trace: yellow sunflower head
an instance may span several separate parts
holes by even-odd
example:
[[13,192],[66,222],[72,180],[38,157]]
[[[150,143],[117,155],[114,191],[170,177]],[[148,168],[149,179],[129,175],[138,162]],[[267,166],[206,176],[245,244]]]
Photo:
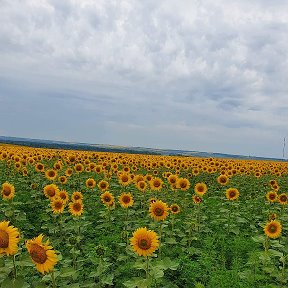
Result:
[[119,198],[119,202],[122,208],[127,208],[132,206],[134,202],[133,197],[131,194],[132,193],[122,193]]
[[194,195],[193,194],[192,199],[194,203],[195,204],[199,204],[203,202],[203,200],[200,196],[196,195]]
[[61,190],[60,192],[59,190],[59,195],[58,195],[62,200],[64,202],[64,206],[69,200],[69,195],[67,191],[63,190]]
[[108,190],[109,188],[109,183],[107,181],[103,180],[102,180],[98,183],[98,187],[102,192]]
[[226,197],[227,199],[232,201],[238,199],[238,198],[240,194],[238,190],[239,189],[234,188],[230,188],[226,190]]
[[145,228],[139,228],[135,231],[133,232],[133,236],[130,240],[131,245],[134,252],[140,256],[145,256],[143,257],[151,256],[159,247],[159,243],[158,236],[155,232],[144,227]]
[[82,201],[83,199],[83,194],[80,192],[76,191],[75,193],[74,191],[71,197],[71,199],[73,202],[78,201]]
[[59,183],[64,184],[68,183],[67,182],[67,180],[66,176],[60,176],[58,179]]
[[170,207],[170,210],[172,214],[176,214],[180,213],[180,206],[176,204],[172,204]]
[[160,177],[154,177],[156,178],[152,178],[149,182],[151,190],[156,191],[161,190],[163,186],[163,182],[162,179],[158,178]]
[[46,185],[43,190],[44,190],[44,192],[45,196],[51,200],[53,198],[57,196],[58,196],[59,192],[59,190],[58,186],[54,184],[49,184],[51,185]]
[[146,192],[145,191],[147,187],[147,183],[143,180],[141,180],[137,182],[136,185],[137,189],[142,192]]
[[278,195],[276,191],[270,191],[266,194],[266,198],[269,202],[274,203],[272,202],[277,202],[278,200]]
[[52,181],[53,180],[57,177],[57,171],[52,169],[50,169],[45,172],[45,176],[47,179]]
[[45,242],[46,243],[42,242],[44,237],[41,233],[38,237],[26,241],[26,247],[31,258],[33,263],[36,265],[36,269],[41,273],[44,274],[49,272],[53,270],[55,265],[58,261],[56,253],[53,249],[53,247],[49,245],[49,239]]
[[225,185],[229,182],[229,178],[225,175],[220,175],[217,179],[217,181],[220,185],[224,186]]
[[54,214],[58,214],[63,213],[65,205],[63,200],[59,197],[54,197],[51,202],[51,207],[53,211]]
[[119,176],[118,180],[121,185],[126,186],[130,184],[132,180],[130,175],[127,173],[123,173]]
[[69,203],[69,211],[72,216],[81,216],[83,212],[84,208],[84,206],[82,202],[82,201],[79,200],[74,202],[74,201]]
[[84,167],[81,163],[77,163],[76,165],[75,163],[74,170],[78,173],[82,173],[84,169]]
[[176,184],[177,189],[180,189],[184,191],[188,190],[190,187],[190,183],[188,179],[186,178],[178,178]]
[[178,179],[177,175],[175,175],[171,174],[168,178],[168,180],[169,184],[174,185],[176,185],[177,179]]
[[278,196],[278,200],[281,205],[287,205],[288,203],[288,195],[285,193],[283,193]]
[[2,195],[3,199],[8,200],[10,200],[14,198],[15,194],[15,189],[13,185],[7,182],[6,182],[2,184]]
[[94,188],[96,185],[96,181],[92,178],[90,178],[86,180],[85,184],[87,188]]
[[159,221],[163,220],[167,217],[169,213],[168,212],[169,209],[166,203],[165,203],[160,200],[156,200],[155,202],[151,203],[149,209],[149,213],[150,217],[151,217],[156,220]]
[[1,222],[0,223],[0,256],[3,255],[7,255],[7,256],[16,254],[18,250],[18,246],[19,238],[20,237],[18,229],[11,225],[9,227],[9,221],[3,221]]
[[104,204],[107,206],[109,206],[113,205],[114,201],[115,203],[114,199],[114,196],[109,192],[107,191],[103,193],[100,196],[101,200],[103,203]]
[[194,188],[195,193],[201,196],[202,196],[206,193],[208,189],[206,184],[204,183],[197,183]]
[[266,224],[266,226],[264,228],[264,232],[267,237],[274,239],[278,238],[280,236],[282,231],[282,227],[281,223],[275,220],[273,220]]

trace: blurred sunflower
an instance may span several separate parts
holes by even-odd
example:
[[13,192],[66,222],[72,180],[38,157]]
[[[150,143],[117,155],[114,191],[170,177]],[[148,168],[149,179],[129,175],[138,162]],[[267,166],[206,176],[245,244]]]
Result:
[[53,180],[57,177],[57,171],[53,170],[54,169],[50,169],[45,172],[45,176],[47,179],[52,181]]
[[145,228],[139,228],[135,231],[133,232],[133,236],[130,240],[131,245],[134,252],[140,256],[145,256],[143,257],[151,256],[159,247],[159,243],[158,236],[155,232],[144,227]]
[[287,205],[288,201],[288,197],[286,193],[283,193],[278,196],[278,200],[281,205]]
[[44,237],[41,233],[38,237],[26,241],[26,247],[31,258],[33,263],[36,265],[36,269],[41,273],[44,274],[53,270],[55,265],[58,261],[56,253],[53,249],[53,247],[49,245],[49,239],[45,242],[46,243],[42,242]]
[[130,184],[132,180],[130,175],[127,173],[123,173],[119,176],[118,180],[121,185],[126,186]]
[[92,178],[90,178],[86,180],[85,184],[87,188],[94,188],[96,185],[96,181]]
[[98,188],[103,192],[109,189],[109,183],[106,181],[105,180],[101,180],[98,184]]
[[51,202],[51,207],[54,214],[58,214],[63,213],[65,205],[63,200],[59,197],[54,197]]
[[272,202],[277,202],[278,198],[278,195],[276,191],[270,191],[266,194],[266,198],[269,202],[274,203]]
[[200,196],[196,195],[194,195],[193,194],[192,199],[195,204],[199,204],[203,202],[203,200]]
[[67,178],[64,176],[60,176],[58,179],[58,181],[62,184],[66,184],[67,182]]
[[51,199],[56,196],[58,195],[59,191],[59,189],[57,185],[53,184],[48,184],[50,185],[46,185],[43,190],[44,190],[44,194],[47,198]]
[[83,201],[77,200],[79,201],[71,202],[69,204],[69,211],[72,216],[81,216],[83,212],[84,208],[84,206],[82,202]]
[[63,190],[59,191],[59,196],[62,200],[64,204],[65,205],[69,200],[69,195],[67,191],[66,190]]
[[18,238],[20,237],[18,229],[11,225],[9,227],[9,221],[4,221],[0,222],[0,255],[7,255],[7,256],[16,254],[18,251],[18,246],[17,246],[20,239]]
[[147,187],[147,183],[146,182],[141,180],[142,181],[138,181],[136,185],[137,189],[142,192],[146,192],[145,191]]
[[179,189],[185,191],[189,189],[190,187],[190,183],[188,179],[186,178],[178,178],[176,182],[176,186],[178,190]]
[[2,184],[2,195],[3,199],[8,200],[10,200],[14,198],[15,194],[15,190],[14,185],[11,184],[7,182],[6,182]]
[[278,238],[281,234],[282,230],[282,227],[281,223],[275,220],[273,220],[266,224],[266,226],[264,228],[265,235],[270,238],[274,239]]
[[170,207],[170,210],[172,214],[176,214],[180,213],[180,206],[176,204],[172,204]]
[[168,215],[168,208],[167,204],[163,202],[160,200],[156,200],[156,201],[150,204],[149,211],[149,216],[158,221],[164,220]]
[[221,185],[223,186],[227,184],[228,184],[229,180],[229,178],[225,175],[221,175],[217,178],[217,182]]
[[77,191],[73,192],[73,193],[71,197],[71,199],[73,202],[80,201],[78,200],[82,201],[83,199],[83,194],[80,192]]
[[206,184],[204,183],[197,183],[194,188],[194,192],[199,195],[202,196],[206,193],[208,189]]
[[110,204],[114,203],[114,196],[109,192],[107,191],[103,193],[100,196],[101,200],[103,203],[104,204],[107,206],[112,205]]
[[239,189],[234,188],[230,188],[226,190],[226,197],[227,199],[232,201],[237,199],[238,198],[240,194],[238,190]]
[[131,193],[122,193],[119,198],[119,202],[122,208],[127,208],[133,206],[134,201],[132,196]]
[[77,163],[76,165],[75,163],[74,170],[78,173],[82,173],[84,169],[84,167],[81,163]]
[[160,178],[156,177],[154,178],[152,178],[149,182],[151,190],[156,191],[161,190],[163,185],[163,181]]

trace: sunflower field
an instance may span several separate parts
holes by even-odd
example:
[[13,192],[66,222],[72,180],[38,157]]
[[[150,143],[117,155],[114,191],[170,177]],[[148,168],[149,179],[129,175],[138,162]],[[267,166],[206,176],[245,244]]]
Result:
[[288,201],[288,162],[144,155],[34,148],[2,144],[0,148],[0,286],[5,288],[20,287],[67,287],[71,288],[82,287],[199,287],[241,288],[270,287],[288,287],[288,237],[287,207]]

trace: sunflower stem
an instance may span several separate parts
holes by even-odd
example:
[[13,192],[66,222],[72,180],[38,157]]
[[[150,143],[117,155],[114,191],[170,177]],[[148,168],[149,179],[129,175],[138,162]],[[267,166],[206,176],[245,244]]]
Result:
[[17,272],[15,260],[15,256],[14,254],[12,259],[13,261],[14,272],[13,270],[14,274],[14,279],[18,278],[17,277]]
[[146,257],[146,277],[147,281],[149,277],[149,259],[147,255]]
[[51,276],[53,288],[54,288],[58,287],[56,285],[54,273],[54,269],[50,274]]
[[161,252],[162,240],[162,224],[164,223],[160,222],[160,234],[159,238],[160,242],[159,249],[159,258],[161,261],[161,254],[162,250]]

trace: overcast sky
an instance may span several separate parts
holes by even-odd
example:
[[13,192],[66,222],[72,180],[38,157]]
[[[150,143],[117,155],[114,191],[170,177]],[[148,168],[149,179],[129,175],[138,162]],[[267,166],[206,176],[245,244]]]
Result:
[[204,0],[162,0],[126,0],[0,0],[0,135],[92,143],[192,150],[272,157],[282,157],[283,138],[288,136],[288,0]]

